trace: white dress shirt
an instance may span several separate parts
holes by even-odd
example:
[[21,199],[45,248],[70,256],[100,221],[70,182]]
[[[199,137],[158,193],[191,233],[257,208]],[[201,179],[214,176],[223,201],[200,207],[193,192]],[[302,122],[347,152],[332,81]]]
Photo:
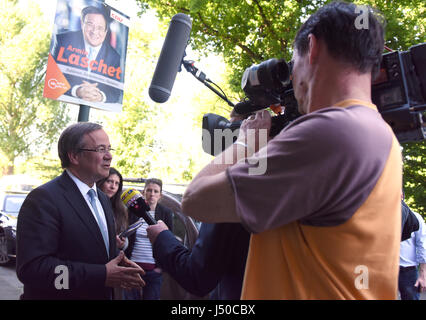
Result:
[[[88,194],[89,189],[91,189],[88,185],[84,183],[75,176],[68,170],[66,170],[66,171],[70,177],[75,183],[86,201],[91,211],[94,218],[98,224],[99,226],[99,222],[94,211],[90,202],[90,198]],[[107,224],[104,211],[101,204],[99,200],[96,185],[95,183],[92,188],[95,191],[96,195],[95,199],[98,212],[103,223],[107,230]]]
[[426,263],[426,229],[425,222],[421,215],[413,211],[415,215],[419,222],[419,230],[412,233],[410,238],[400,243],[400,266],[405,267],[416,266],[421,263]]

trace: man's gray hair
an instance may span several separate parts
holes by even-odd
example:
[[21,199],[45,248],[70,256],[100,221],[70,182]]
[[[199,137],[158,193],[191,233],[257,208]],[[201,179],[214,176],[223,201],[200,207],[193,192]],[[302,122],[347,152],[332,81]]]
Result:
[[100,124],[88,122],[79,122],[74,124],[67,127],[62,133],[58,141],[58,153],[61,163],[62,168],[68,168],[70,164],[68,153],[77,153],[81,151],[78,149],[84,148],[83,142],[83,138],[85,135],[103,128]]

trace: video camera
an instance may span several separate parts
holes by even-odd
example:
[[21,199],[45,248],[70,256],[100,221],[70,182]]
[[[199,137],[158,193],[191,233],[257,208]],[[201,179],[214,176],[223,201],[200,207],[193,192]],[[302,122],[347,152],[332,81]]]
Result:
[[[379,75],[372,85],[372,100],[385,120],[391,127],[400,142],[406,142],[423,140],[426,136],[425,117],[424,113],[426,105],[426,43],[409,47],[409,50],[402,52],[396,51],[384,54],[382,61]],[[291,81],[292,65],[283,59],[271,59],[246,69],[242,77],[241,86],[246,95],[246,99],[234,106],[234,111],[239,114],[246,115],[265,108],[279,105],[285,108],[276,116],[272,117],[272,122],[270,136],[272,137],[276,135],[293,120],[300,116]],[[217,155],[235,141],[238,136],[234,133],[229,140],[227,135],[240,127],[241,121],[231,122],[225,118],[211,113],[203,116],[203,150],[212,155]]]

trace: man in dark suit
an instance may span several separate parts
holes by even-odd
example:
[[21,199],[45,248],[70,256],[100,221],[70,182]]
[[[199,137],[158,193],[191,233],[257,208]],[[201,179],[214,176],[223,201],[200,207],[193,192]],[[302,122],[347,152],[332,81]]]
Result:
[[142,287],[144,283],[140,276],[144,274],[143,270],[125,257],[123,251],[117,256],[115,228],[112,207],[106,195],[96,188],[96,181],[108,175],[112,157],[109,138],[100,125],[87,122],[80,122],[65,129],[58,140],[58,151],[62,166],[65,170],[62,175],[30,192],[23,204],[18,217],[17,234],[17,274],[24,287],[23,299],[112,299],[112,287],[134,288]]
[[81,15],[81,30],[62,33],[57,35],[52,50],[52,55],[58,65],[68,66],[72,71],[66,71],[65,76],[72,87],[64,94],[93,102],[105,102],[110,103],[119,102],[121,96],[122,90],[110,85],[123,83],[124,79],[123,71],[120,66],[120,56],[112,46],[108,43],[109,19],[107,13],[102,9],[90,6],[83,9]]

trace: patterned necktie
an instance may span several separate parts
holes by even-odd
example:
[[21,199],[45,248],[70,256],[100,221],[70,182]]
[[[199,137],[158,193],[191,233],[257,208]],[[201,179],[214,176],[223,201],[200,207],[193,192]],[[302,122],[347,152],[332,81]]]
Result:
[[99,228],[100,228],[105,245],[107,252],[108,256],[109,250],[109,245],[108,232],[101,218],[97,208],[95,199],[96,195],[96,192],[92,189],[91,188],[88,192],[89,198],[90,198],[90,202],[95,214],[98,221]]

